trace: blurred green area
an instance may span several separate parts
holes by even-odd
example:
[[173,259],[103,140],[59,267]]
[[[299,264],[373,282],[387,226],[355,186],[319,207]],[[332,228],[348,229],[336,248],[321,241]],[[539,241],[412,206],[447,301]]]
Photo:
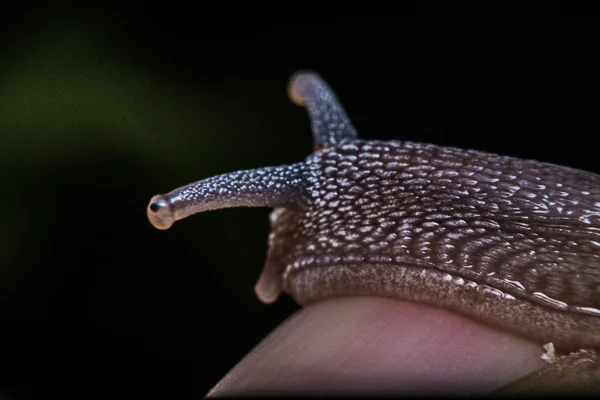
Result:
[[[268,209],[223,210],[182,221],[168,231],[156,231],[146,219],[146,206],[151,196],[203,178],[240,169],[297,162],[311,151],[309,124],[303,109],[290,104],[286,94],[286,77],[271,85],[263,74],[230,72],[216,76],[204,70],[181,76],[169,62],[163,46],[138,46],[131,32],[123,32],[97,15],[48,13],[22,24],[0,44],[0,177],[2,183],[0,237],[0,324],[5,327],[3,342],[13,344],[3,356],[11,365],[3,374],[10,380],[31,376],[38,379],[79,374],[93,386],[101,379],[111,387],[123,376],[131,387],[161,379],[163,389],[181,387],[173,393],[189,393],[189,382],[195,382],[194,394],[204,394],[234,363],[296,307],[289,298],[265,308],[252,293],[267,251]],[[49,373],[58,357],[71,366]],[[110,373],[95,375],[107,363],[112,365]],[[229,343],[226,334],[234,332],[239,340]]]
[[[78,19],[71,16],[53,15],[24,26],[3,51],[7,55],[0,64],[0,163],[5,195],[0,198],[0,207],[6,211],[0,226],[0,271],[3,282],[12,282],[9,277],[27,276],[29,266],[24,256],[36,251],[41,258],[45,249],[39,247],[45,237],[57,237],[56,226],[70,223],[64,219],[69,209],[49,209],[49,204],[97,204],[97,209],[115,229],[132,229],[131,223],[144,223],[143,227],[135,226],[135,233],[153,229],[142,219],[149,196],[210,175],[227,172],[233,169],[258,167],[270,162],[268,151],[286,146],[281,144],[290,138],[281,135],[287,120],[297,110],[286,100],[285,81],[272,94],[259,79],[231,79],[227,84],[211,82],[210,78],[199,74],[195,80],[180,81],[156,67],[151,54],[144,53],[127,41],[127,36],[96,19]],[[257,242],[239,237],[258,223],[257,231],[264,235],[259,251],[266,251],[267,209],[257,213],[235,214],[225,210],[220,217],[207,216],[202,226],[196,224],[194,230],[197,235],[213,233],[234,239],[240,252],[222,254],[222,270],[215,271],[225,277],[237,275],[248,293],[247,279],[256,279],[258,270],[235,267],[248,261],[242,254],[252,254]],[[116,187],[111,187],[111,176],[120,175],[129,179],[129,192],[139,194],[136,204],[122,202],[137,218],[127,221],[110,220],[114,211],[94,197],[91,187],[121,196]],[[289,162],[308,152],[309,146],[305,152],[285,150],[271,153],[272,163]],[[67,203],[55,200],[68,194],[57,190],[62,186],[80,186],[82,196]],[[309,144],[307,120],[297,136]],[[90,224],[86,232],[80,232],[91,240],[100,233]],[[84,171],[90,176],[75,178]],[[192,235],[191,228],[180,230]],[[235,285],[238,280],[223,279]]]

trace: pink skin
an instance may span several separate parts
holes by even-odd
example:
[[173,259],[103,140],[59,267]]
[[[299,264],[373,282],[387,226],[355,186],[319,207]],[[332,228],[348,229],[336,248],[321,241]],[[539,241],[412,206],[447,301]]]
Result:
[[210,392],[209,396],[277,394],[393,394],[402,393],[425,394],[485,394],[543,366],[541,345],[503,331],[497,330],[452,312],[415,303],[388,298],[370,297],[348,297],[333,299],[315,304],[301,310],[286,321],[259,344],[226,375]]

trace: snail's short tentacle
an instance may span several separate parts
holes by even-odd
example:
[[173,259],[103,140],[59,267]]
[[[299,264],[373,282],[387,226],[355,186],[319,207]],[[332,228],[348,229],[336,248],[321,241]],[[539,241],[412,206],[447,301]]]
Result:
[[357,134],[351,122],[331,88],[316,74],[308,72],[301,72],[294,75],[290,81],[289,88],[289,96],[296,104],[304,106],[307,108],[311,121],[315,146],[334,145],[345,139],[357,139]]

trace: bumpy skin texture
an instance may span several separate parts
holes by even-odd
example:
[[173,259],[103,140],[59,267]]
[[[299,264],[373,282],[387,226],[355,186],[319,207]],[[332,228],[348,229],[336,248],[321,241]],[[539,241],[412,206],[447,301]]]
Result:
[[335,295],[364,294],[386,295],[447,307],[543,341],[554,341],[557,346],[578,348],[600,344],[599,322],[600,318],[600,218],[600,176],[564,167],[483,153],[409,142],[347,141],[313,154],[306,160],[308,208],[301,211],[278,210],[274,214],[267,275],[285,277],[283,286],[301,305]]
[[298,74],[292,81],[289,94],[296,103],[306,106],[311,117],[316,150],[303,163],[238,172],[206,179],[152,199],[147,212],[153,225],[164,230],[177,220],[205,210],[237,206],[273,206],[267,261],[255,291],[263,302],[273,302],[284,289],[301,305],[335,296],[358,295],[392,296],[450,309],[543,342],[553,342],[559,349],[600,348],[600,175],[540,162],[418,143],[394,141],[367,141],[356,139],[356,132],[330,88],[314,74]]

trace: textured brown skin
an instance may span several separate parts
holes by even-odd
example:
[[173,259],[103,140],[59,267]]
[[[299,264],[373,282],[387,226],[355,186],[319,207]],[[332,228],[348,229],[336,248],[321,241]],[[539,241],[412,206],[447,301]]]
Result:
[[[600,255],[594,242],[600,242],[600,221],[598,217],[600,197],[600,176],[556,165],[457,149],[403,142],[353,141],[317,152],[307,159],[306,193],[316,195],[303,211],[281,210],[274,212],[269,254],[262,281],[269,282],[273,298],[282,286],[301,305],[335,296],[354,295],[379,295],[395,297],[447,308],[543,342],[552,342],[564,351],[587,347],[600,347],[600,317],[577,307],[600,308]],[[562,307],[542,297],[533,296],[535,291],[566,304]]]

